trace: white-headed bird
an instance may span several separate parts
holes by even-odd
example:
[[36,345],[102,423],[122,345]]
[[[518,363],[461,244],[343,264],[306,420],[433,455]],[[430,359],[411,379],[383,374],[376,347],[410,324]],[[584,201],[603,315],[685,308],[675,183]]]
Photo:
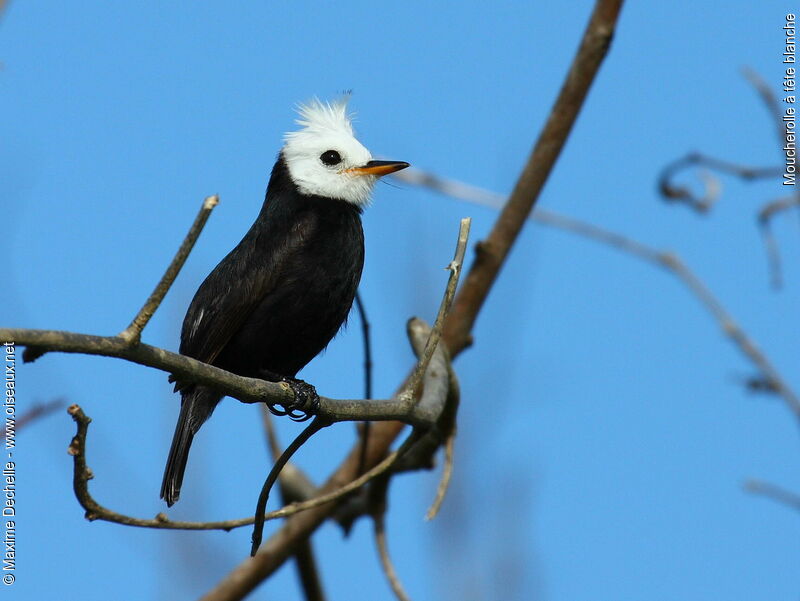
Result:
[[[348,316],[360,280],[364,256],[364,241],[360,215],[370,199],[372,188],[379,177],[407,167],[406,162],[373,160],[370,153],[355,137],[345,101],[328,104],[316,100],[299,108],[301,130],[286,134],[285,143],[272,170],[262,210],[240,243],[223,259],[198,288],[182,325],[180,353],[243,376],[290,382],[297,395],[316,395],[314,388],[295,378],[295,374],[326,347]],[[170,506],[178,500],[192,438],[211,414],[223,395],[209,387],[177,381],[175,389],[181,392],[181,408],[162,482],[161,496]],[[306,417],[290,406],[272,411],[297,418]]]

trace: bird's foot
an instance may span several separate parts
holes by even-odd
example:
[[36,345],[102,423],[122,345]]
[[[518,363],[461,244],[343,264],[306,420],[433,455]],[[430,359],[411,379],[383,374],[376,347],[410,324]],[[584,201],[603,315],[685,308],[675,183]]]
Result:
[[279,381],[286,382],[291,388],[294,395],[294,401],[287,405],[269,406],[269,410],[276,416],[287,416],[294,421],[302,422],[307,420],[317,413],[320,404],[319,397],[314,386],[302,380],[288,377],[282,377]]

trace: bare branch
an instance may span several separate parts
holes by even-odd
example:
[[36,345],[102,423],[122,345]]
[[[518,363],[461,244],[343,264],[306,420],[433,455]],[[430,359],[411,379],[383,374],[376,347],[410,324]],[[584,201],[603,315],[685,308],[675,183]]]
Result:
[[299,434],[279,457],[271,469],[263,485],[257,502],[255,514],[256,518],[252,535],[251,556],[255,555],[261,543],[264,523],[264,514],[272,486],[276,482],[281,471],[293,454],[315,434],[320,430],[330,425],[329,421],[317,417]]
[[355,304],[360,319],[361,325],[364,354],[364,373],[365,377],[364,386],[364,398],[368,399],[372,397],[372,369],[373,365],[371,348],[370,329],[370,324],[367,316],[365,307],[359,293],[356,293]]
[[164,514],[160,513],[153,519],[145,519],[135,518],[121,514],[108,509],[96,502],[90,494],[88,488],[88,483],[94,476],[86,461],[86,438],[91,420],[78,405],[72,405],[67,410],[77,425],[77,431],[68,448],[68,452],[73,458],[73,487],[76,497],[81,505],[85,510],[85,518],[90,521],[101,520],[131,526],[162,529],[203,530],[214,530],[219,529],[228,531],[236,527],[252,523],[252,518],[243,522],[239,520],[200,523],[194,522],[180,522],[168,520]]
[[447,267],[451,271],[444,296],[441,302],[437,316],[424,349],[420,355],[417,365],[400,396],[412,397],[416,392],[427,370],[441,337],[445,320],[449,312],[454,299],[466,249],[471,222],[471,218],[462,218],[460,224],[459,235],[454,258]]
[[[325,595],[314,552],[310,538],[299,544],[295,554],[295,564],[300,585],[306,601],[325,601]],[[298,500],[305,500],[314,494],[315,488],[308,478],[294,465],[287,463],[283,469],[279,480],[281,500],[283,505]],[[281,446],[278,440],[273,423],[273,415],[262,405],[262,412],[263,423],[271,456],[274,462],[278,461],[281,454]],[[301,483],[310,486],[307,496],[305,487],[301,493],[297,485]]]
[[[265,403],[271,406],[292,404],[295,398],[290,386],[284,382],[275,383],[254,378],[243,377],[183,355],[141,343],[132,347],[124,340],[117,336],[107,337],[61,331],[0,328],[0,338],[14,342],[18,345],[36,349],[36,357],[43,351],[87,354],[119,358],[157,369],[174,375],[183,381],[200,383],[215,389],[244,403]],[[401,421],[414,425],[426,425],[419,412],[413,411],[413,400],[398,397],[377,400],[351,399],[333,399],[320,396],[316,415],[332,422],[373,420],[378,421]],[[23,359],[28,360],[27,349],[23,354]],[[304,407],[303,410],[311,411],[311,407]]]
[[763,496],[785,505],[796,510],[800,510],[800,495],[777,485],[765,481],[754,479],[744,482],[744,488],[749,492]]
[[118,335],[130,345],[138,344],[142,331],[160,305],[181,269],[194,246],[208,219],[212,210],[219,202],[218,194],[205,198],[200,211],[172,261],[156,287],[129,326]]
[[[289,462],[284,466],[279,479],[281,490],[285,503],[303,501],[313,498],[317,491],[317,487],[306,474],[296,464]],[[264,405],[261,410],[264,429],[266,434],[269,451],[273,461],[277,460],[282,452],[282,448],[278,440],[273,423],[274,417]]]
[[[368,399],[372,397],[372,359],[370,329],[370,324],[368,320],[364,304],[358,291],[355,297],[355,303],[360,319],[364,352],[364,398]],[[366,463],[367,448],[369,443],[369,434],[371,426],[369,421],[365,421],[356,429],[361,441],[362,449],[359,469],[358,472],[363,473]]]
[[[137,518],[118,513],[99,504],[89,493],[88,483],[94,476],[86,461],[86,440],[91,420],[78,405],[72,405],[67,410],[77,425],[77,431],[68,448],[68,452],[73,458],[73,487],[77,499],[86,512],[85,517],[89,521],[101,520],[128,526],[159,529],[182,530],[220,530],[229,531],[233,529],[254,524],[254,517],[220,521],[198,522],[172,521],[162,512],[152,519]],[[405,451],[416,439],[409,438],[404,447],[386,457],[383,461],[357,479],[337,490],[323,494],[306,501],[294,502],[280,509],[264,515],[264,521],[288,517],[301,512],[328,504],[350,493],[374,478],[386,472],[392,465],[400,453]]]
[[438,485],[435,498],[425,517],[426,520],[433,520],[438,514],[449,486],[452,476],[454,460],[455,436],[455,427],[447,437],[444,445],[445,451],[445,457],[442,475]]
[[[435,422],[435,426],[425,430],[421,440],[395,465],[395,471],[407,471],[423,469],[432,469],[434,465],[433,456],[442,445],[455,431],[457,414],[460,398],[460,390],[456,375],[451,365],[449,354],[443,345],[439,345],[431,360],[430,366],[426,372],[421,397],[416,409],[430,421]],[[407,323],[408,334],[414,351],[418,357],[422,354],[430,335],[431,329],[422,319],[414,318]]]
[[70,353],[75,353],[115,357],[170,373],[188,382],[197,382],[219,390],[245,403],[289,404],[294,400],[294,394],[286,383],[274,383],[252,378],[246,378],[182,355],[144,344],[131,347],[127,341],[118,336],[107,337],[61,331],[0,328],[0,337],[29,348],[22,354],[25,361],[31,360],[27,353],[31,348]]
[[777,215],[793,207],[800,207],[800,196],[795,195],[777,199],[765,204],[759,212],[757,220],[764,242],[766,248],[768,264],[769,264],[771,276],[771,281],[773,288],[778,289],[782,286],[781,263],[779,248],[772,230],[772,219]]
[[684,157],[676,160],[664,167],[658,179],[658,187],[663,197],[670,202],[683,202],[699,213],[707,213],[719,197],[720,184],[714,177],[709,174],[703,177],[704,181],[704,190],[700,197],[688,187],[674,183],[674,179],[678,174],[691,167],[705,167],[714,171],[736,176],[747,181],[758,179],[766,179],[779,177],[782,172],[780,167],[753,167],[722,160],[699,153],[690,153]]
[[507,202],[488,237],[477,246],[477,254],[453,307],[452,313],[445,326],[444,339],[452,355],[456,356],[462,349],[471,344],[470,334],[472,327],[505,260],[525,221],[532,210],[563,147],[610,45],[622,0],[599,0],[596,4],[578,50],[551,113]]
[[379,506],[375,508],[372,515],[376,545],[383,570],[392,590],[399,601],[411,601],[404,589],[395,569],[389,553],[386,533],[385,522],[386,503],[385,499],[387,483],[380,493],[384,498],[377,502]]
[[[44,403],[37,403],[32,406],[15,420],[13,430],[14,434],[27,425],[63,407],[66,402],[62,399],[57,399],[52,401]],[[0,438],[5,439],[7,434],[7,427],[4,425],[0,430]]]
[[783,111],[779,102],[769,85],[766,82],[756,71],[749,67],[745,66],[741,68],[742,74],[755,89],[762,100],[776,127],[776,132],[781,148],[785,143],[786,129],[786,125],[782,119]]

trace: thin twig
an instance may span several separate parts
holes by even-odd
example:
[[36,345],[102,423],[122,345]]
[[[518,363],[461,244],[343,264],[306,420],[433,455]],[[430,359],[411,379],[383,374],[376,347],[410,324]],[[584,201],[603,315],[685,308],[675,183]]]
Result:
[[759,212],[757,220],[764,242],[767,254],[767,258],[771,275],[771,281],[773,288],[778,289],[782,286],[782,278],[781,261],[779,247],[772,230],[772,219],[777,215],[787,210],[796,206],[800,207],[800,196],[795,195],[777,199],[769,202],[763,206]]
[[373,365],[372,356],[370,331],[371,329],[364,304],[358,291],[355,297],[355,304],[361,323],[362,337],[364,356],[364,398],[368,399],[372,397],[372,369]]
[[[91,521],[100,520],[130,526],[157,529],[180,530],[220,530],[229,531],[233,529],[254,524],[254,517],[220,521],[198,522],[174,521],[167,518],[162,512],[152,519],[137,518],[118,513],[103,506],[92,497],[88,489],[88,483],[94,476],[87,464],[86,455],[86,440],[91,420],[78,405],[72,405],[67,410],[77,425],[77,431],[70,443],[68,452],[73,458],[74,469],[73,476],[73,487],[77,499],[86,512],[84,517]],[[390,469],[400,453],[404,451],[419,438],[409,438],[399,450],[388,455],[385,459],[363,475],[340,488],[305,501],[292,503],[278,510],[264,514],[265,521],[289,517],[301,512],[320,507],[345,496]]]
[[278,477],[283,467],[295,452],[315,434],[322,429],[329,426],[332,422],[317,417],[298,435],[275,462],[264,483],[256,505],[254,527],[252,537],[251,556],[255,555],[261,543],[264,524],[264,514],[271,489]]
[[781,148],[785,144],[786,132],[786,125],[782,119],[783,111],[781,106],[777,98],[770,87],[766,82],[756,71],[749,67],[745,66],[741,68],[742,74],[755,89],[759,95],[776,127],[776,132]]
[[154,290],[138,313],[127,328],[118,335],[130,345],[138,344],[140,340],[142,331],[160,305],[181,269],[194,246],[208,219],[212,210],[219,202],[218,194],[205,198],[199,213],[169,266]]
[[[358,291],[355,297],[355,303],[359,316],[361,325],[364,354],[364,398],[369,400],[372,396],[372,359],[370,329],[370,325],[364,304]],[[361,424],[360,433],[357,427],[357,432],[360,436],[362,450],[359,464],[358,473],[363,473],[366,464],[366,460],[371,424],[368,420]]]
[[[299,544],[295,552],[295,564],[300,585],[306,601],[325,601],[325,595],[314,552],[310,537]],[[299,500],[305,500],[313,496],[313,491],[309,489],[309,494],[299,493],[298,486],[301,482],[305,488],[315,489],[311,483],[295,464],[289,463],[284,466],[279,478],[279,487],[282,505]],[[263,406],[261,412],[269,450],[273,462],[277,461],[281,454],[281,447],[274,427],[272,414]]]
[[392,590],[399,601],[411,601],[404,589],[393,564],[389,553],[385,526],[386,498],[388,487],[388,480],[382,483],[376,482],[377,490],[373,492],[373,497],[380,497],[372,499],[373,509],[371,515],[373,521],[376,546],[384,573],[389,583]]
[[705,175],[704,180],[704,190],[702,196],[699,196],[689,188],[675,183],[674,179],[680,173],[690,167],[705,167],[714,171],[736,176],[746,181],[779,177],[782,172],[780,167],[754,167],[735,163],[719,159],[699,153],[693,152],[670,163],[662,169],[658,179],[658,187],[663,197],[670,202],[683,202],[699,213],[707,213],[719,197],[719,182],[712,175]]
[[445,320],[448,315],[453,302],[463,263],[471,222],[471,218],[462,218],[460,224],[458,241],[453,259],[447,267],[451,272],[448,281],[445,294],[441,301],[438,313],[425,347],[419,358],[417,365],[408,382],[400,396],[406,395],[412,397],[416,392],[425,374],[442,335]]
[[[36,403],[23,413],[14,421],[13,436],[20,430],[27,425],[41,418],[62,408],[66,404],[62,398],[44,403]],[[0,430],[0,439],[5,439],[8,432],[8,428],[5,424]]]
[[433,520],[439,512],[450,483],[453,471],[455,439],[455,427],[445,440],[445,445],[444,462],[442,474],[437,490],[435,498],[425,517],[426,520]]
[[744,488],[749,492],[763,496],[790,507],[796,510],[800,510],[800,495],[777,485],[761,480],[752,479],[745,482]]

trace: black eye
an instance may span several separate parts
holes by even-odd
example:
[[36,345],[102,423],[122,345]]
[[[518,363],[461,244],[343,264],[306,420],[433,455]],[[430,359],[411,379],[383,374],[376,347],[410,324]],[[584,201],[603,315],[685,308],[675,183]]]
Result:
[[342,160],[341,155],[337,151],[333,150],[329,150],[321,154],[320,159],[325,165],[329,166],[333,166],[339,164]]

